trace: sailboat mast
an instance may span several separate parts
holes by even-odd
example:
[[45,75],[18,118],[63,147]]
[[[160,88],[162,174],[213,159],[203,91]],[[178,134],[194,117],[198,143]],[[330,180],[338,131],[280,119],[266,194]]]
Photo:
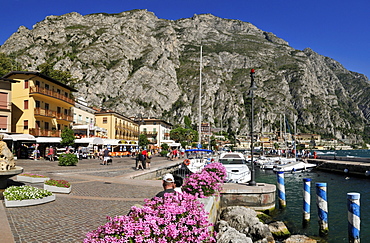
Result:
[[201,143],[201,119],[201,104],[202,88],[202,44],[200,47],[200,74],[199,91],[199,110],[198,108],[199,116],[199,125],[198,130],[199,142],[198,146],[200,147]]

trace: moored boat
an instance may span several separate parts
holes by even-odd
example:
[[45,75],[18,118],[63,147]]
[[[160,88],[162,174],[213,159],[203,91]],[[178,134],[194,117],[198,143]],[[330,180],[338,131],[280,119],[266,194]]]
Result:
[[212,150],[204,149],[188,149],[190,150],[185,150],[186,156],[186,158],[183,163],[190,171],[190,172],[195,173],[200,172],[208,163],[212,162],[212,155],[213,151]]
[[226,182],[235,183],[246,183],[251,180],[251,172],[246,162],[244,155],[241,153],[236,152],[232,152],[230,153],[222,153],[219,158],[219,162],[223,164],[226,169],[227,173],[227,177]]
[[273,169],[273,171],[278,172],[290,172],[303,171],[317,167],[316,166],[316,164],[307,163],[303,161],[294,161],[296,162],[292,162],[281,165],[276,165]]

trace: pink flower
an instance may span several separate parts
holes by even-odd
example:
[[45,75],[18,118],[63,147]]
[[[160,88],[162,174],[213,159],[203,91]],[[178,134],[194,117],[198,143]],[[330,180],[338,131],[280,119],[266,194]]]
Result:
[[106,224],[99,227],[95,230],[86,234],[85,243],[92,242],[149,242],[147,243],[161,242],[165,243],[170,242],[192,242],[197,243],[204,242],[215,242],[215,238],[207,228],[213,224],[208,222],[207,214],[201,204],[194,195],[184,193],[180,194],[166,194],[164,198],[156,198],[152,200],[146,199],[143,208],[132,207],[129,215],[125,216],[117,216],[113,218],[107,217],[108,221]]

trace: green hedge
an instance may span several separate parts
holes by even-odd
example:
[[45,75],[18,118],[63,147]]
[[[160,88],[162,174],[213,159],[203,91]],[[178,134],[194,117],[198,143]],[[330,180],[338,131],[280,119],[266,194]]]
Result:
[[61,166],[74,166],[78,163],[78,159],[76,155],[75,154],[67,153],[69,154],[63,153],[65,154],[61,154],[60,158],[59,156],[59,161],[58,165]]

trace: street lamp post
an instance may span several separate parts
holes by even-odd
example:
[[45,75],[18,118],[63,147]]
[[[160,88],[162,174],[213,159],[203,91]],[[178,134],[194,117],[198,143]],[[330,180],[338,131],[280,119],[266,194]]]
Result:
[[254,143],[253,127],[255,126],[253,125],[254,119],[254,100],[253,91],[257,89],[257,87],[254,81],[255,70],[253,69],[252,68],[250,74],[251,80],[251,84],[249,90],[250,90],[251,104],[251,125],[250,129],[251,137],[251,163],[252,167],[251,176],[251,180],[249,183],[250,186],[256,186],[255,177],[255,171],[253,155]]
[[142,115],[140,114],[138,114],[136,118],[136,122],[138,123],[138,139],[137,148],[137,152],[141,151],[140,150],[140,144],[139,146],[140,140],[140,124],[143,120]]

